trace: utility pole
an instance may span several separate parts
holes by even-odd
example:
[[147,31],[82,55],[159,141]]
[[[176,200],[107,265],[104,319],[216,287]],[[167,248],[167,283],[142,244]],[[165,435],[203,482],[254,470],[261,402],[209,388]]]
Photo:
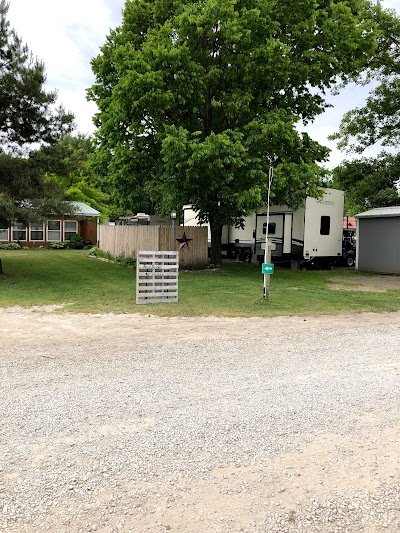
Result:
[[[271,187],[273,179],[273,169],[272,165],[269,167],[268,182],[267,210],[267,216],[265,238],[265,243],[264,264],[271,264],[271,250],[269,245],[268,236],[269,221],[270,205],[270,195]],[[269,298],[270,286],[270,274],[264,274],[263,278],[263,298],[266,302]]]

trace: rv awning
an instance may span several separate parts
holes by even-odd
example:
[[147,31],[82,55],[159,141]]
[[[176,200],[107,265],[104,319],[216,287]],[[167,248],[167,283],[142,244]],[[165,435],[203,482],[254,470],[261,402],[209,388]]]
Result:
[[96,217],[100,216],[100,212],[94,209],[88,205],[82,202],[70,202],[73,207],[73,214],[88,217]]
[[393,207],[388,207],[376,208],[359,214],[355,215],[355,218],[370,218],[393,217],[400,217],[400,206],[391,206]]

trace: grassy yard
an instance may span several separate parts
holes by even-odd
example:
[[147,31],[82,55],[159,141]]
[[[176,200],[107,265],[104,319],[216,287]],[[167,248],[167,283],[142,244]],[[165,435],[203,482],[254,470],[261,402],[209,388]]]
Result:
[[[143,313],[164,316],[252,316],[294,314],[331,314],[345,312],[373,311],[378,312],[400,310],[400,290],[391,290],[381,293],[359,291],[357,283],[352,282],[361,274],[349,270],[321,271],[293,271],[277,268],[271,279],[271,294],[269,302],[262,302],[262,276],[260,266],[226,262],[221,272],[207,271],[181,272],[179,279],[179,303],[139,306],[135,302],[135,270],[98,260],[90,259],[87,251],[63,250],[1,251],[0,256],[2,260],[4,275],[0,275],[0,307],[13,306],[29,307],[34,305],[65,304],[64,311],[75,312],[88,312]],[[333,279],[344,276],[351,291],[331,290],[329,286]]]

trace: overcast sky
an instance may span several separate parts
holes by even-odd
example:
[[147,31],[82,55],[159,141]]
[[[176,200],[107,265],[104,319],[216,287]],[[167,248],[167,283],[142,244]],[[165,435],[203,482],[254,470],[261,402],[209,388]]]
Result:
[[[86,101],[86,90],[95,82],[91,69],[90,60],[97,55],[110,29],[116,27],[121,22],[124,0],[71,0],[67,2],[59,0],[11,0],[8,17],[12,26],[28,45],[33,54],[43,61],[46,67],[48,89],[58,89],[59,102],[75,114],[78,130],[83,133],[92,133],[94,129],[92,118],[96,110],[95,103]],[[307,127],[307,131],[322,144],[330,147],[332,151],[328,166],[333,167],[347,156],[335,149],[335,143],[327,139],[328,135],[337,131],[341,118],[346,111],[362,104],[367,94],[367,89],[358,87],[348,87],[338,96],[328,98],[334,107],[317,118],[315,122]],[[395,8],[400,14],[400,0],[381,0],[382,7]],[[369,154],[373,155],[377,150],[371,150]]]

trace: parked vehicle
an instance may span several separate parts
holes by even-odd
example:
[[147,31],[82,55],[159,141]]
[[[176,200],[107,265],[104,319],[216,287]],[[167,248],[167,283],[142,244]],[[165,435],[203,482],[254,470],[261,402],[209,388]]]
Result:
[[351,267],[355,266],[356,250],[356,239],[355,230],[343,229],[343,235],[342,258],[342,262],[344,266]]
[[[322,188],[323,196],[318,199],[307,196],[301,209],[294,210],[286,206],[271,206],[268,228],[267,227],[267,206],[263,207],[259,212],[245,218],[244,228],[224,227],[222,239],[222,248],[229,256],[243,261],[262,262],[264,257],[264,250],[266,238],[272,242],[272,262],[277,263],[290,263],[293,268],[301,268],[317,264],[334,264],[340,262],[342,255],[344,192],[336,189]],[[184,225],[198,225],[197,215],[190,204],[184,207]]]
[[147,225],[170,225],[170,219],[165,217],[163,218],[156,215],[151,215],[144,213],[136,213],[138,214],[125,217],[121,217],[115,220],[115,225],[126,225],[130,226]]

